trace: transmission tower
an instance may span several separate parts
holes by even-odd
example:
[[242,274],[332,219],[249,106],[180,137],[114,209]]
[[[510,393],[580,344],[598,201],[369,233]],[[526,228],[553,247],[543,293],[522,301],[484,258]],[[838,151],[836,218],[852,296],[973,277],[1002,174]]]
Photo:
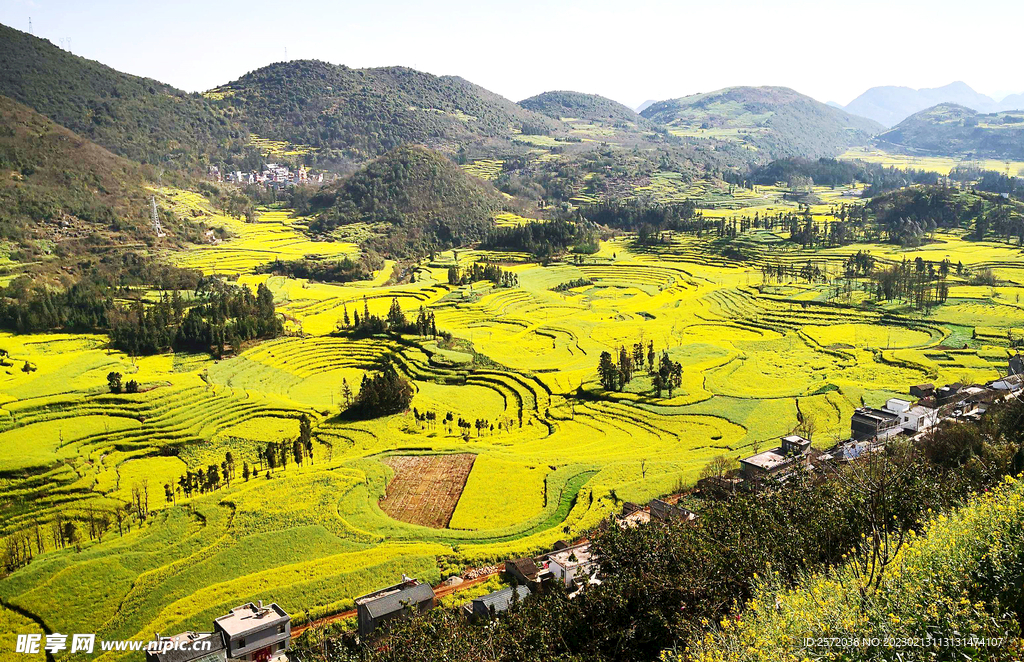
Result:
[[31,16],[28,20],[29,33],[34,35]]
[[163,229],[159,220],[155,198],[155,196],[151,196],[151,219],[154,231],[157,237],[164,237],[165,233],[161,230]]

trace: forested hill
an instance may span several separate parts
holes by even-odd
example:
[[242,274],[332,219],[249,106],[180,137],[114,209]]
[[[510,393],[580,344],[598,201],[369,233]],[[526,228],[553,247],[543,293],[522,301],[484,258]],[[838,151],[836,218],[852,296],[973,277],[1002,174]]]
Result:
[[207,97],[231,111],[253,131],[263,137],[316,147],[321,150],[336,150],[333,160],[344,158],[361,163],[405,143],[419,143],[454,154],[463,145],[485,145],[492,140],[506,146],[515,133],[551,133],[565,129],[559,121],[529,110],[456,76],[436,76],[403,67],[356,69],[314,60],[304,60],[268,65],[207,93]]
[[73,55],[44,40],[0,24],[0,94],[14,99],[115,153],[142,162],[174,167],[197,168],[203,155],[241,153],[248,139],[247,132],[201,96],[189,94],[157,81],[125,74],[97,62]]
[[940,104],[913,115],[878,137],[880,143],[911,150],[918,150],[945,156],[969,156],[981,158],[1024,160],[1024,111],[1010,111],[988,114],[981,114],[969,108],[954,104]]
[[792,156],[817,157],[838,155],[851,146],[867,143],[872,136],[883,130],[882,126],[872,120],[852,115],[789,89],[780,87],[735,87],[656,103],[641,112],[643,117],[664,125],[678,135],[701,137],[740,142],[760,153],[762,161]]
[[312,199],[311,206],[318,211],[310,229],[316,232],[328,232],[356,224],[368,224],[374,239],[363,242],[367,247],[386,256],[401,257],[464,244],[483,239],[493,226],[493,214],[502,207],[504,199],[491,185],[468,175],[443,155],[421,146],[407,145],[394,149]]
[[653,124],[628,107],[605,97],[598,95],[567,91],[550,91],[519,101],[520,105],[529,110],[543,114],[556,119],[567,118],[616,123],[629,123],[642,128],[650,128]]
[[51,259],[61,256],[61,266],[70,267],[76,262],[68,258],[96,252],[100,249],[156,239],[149,218],[148,195],[143,187],[146,180],[146,168],[120,157],[58,125],[29,108],[6,97],[0,97],[0,236],[15,244],[24,261],[39,260],[43,267]]

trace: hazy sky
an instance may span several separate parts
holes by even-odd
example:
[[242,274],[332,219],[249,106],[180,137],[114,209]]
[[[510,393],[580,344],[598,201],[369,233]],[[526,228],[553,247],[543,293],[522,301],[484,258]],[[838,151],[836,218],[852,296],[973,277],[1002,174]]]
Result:
[[735,85],[785,85],[823,101],[847,103],[870,86],[891,84],[930,88],[961,79],[982,93],[999,96],[1024,90],[1017,30],[1024,22],[1024,1],[992,0],[981,5],[960,0],[775,1],[727,0],[661,2],[657,0],[577,0],[453,1],[376,0],[355,1],[175,0],[163,2],[100,0],[0,0],[0,22],[25,31],[31,16],[35,35],[68,45],[72,52],[133,74],[152,77],[190,91],[208,89],[272,62],[288,59],[315,58],[356,67],[404,65],[437,74],[456,74],[516,101],[545,90],[566,89],[602,94],[634,107],[646,99],[663,99]]

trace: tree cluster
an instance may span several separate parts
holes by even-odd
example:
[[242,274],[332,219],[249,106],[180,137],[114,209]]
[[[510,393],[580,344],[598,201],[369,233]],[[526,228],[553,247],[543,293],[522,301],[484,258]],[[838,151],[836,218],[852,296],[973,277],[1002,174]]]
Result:
[[448,267],[448,283],[456,286],[485,280],[493,282],[498,287],[507,288],[518,287],[518,277],[515,273],[503,269],[497,265],[486,263],[476,262],[466,270],[461,270],[456,266]]
[[653,340],[645,345],[642,339],[630,348],[621,345],[615,358],[607,350],[600,355],[598,367],[598,374],[601,385],[606,390],[622,391],[632,380],[636,371],[644,370],[646,359],[646,368],[652,379],[652,386],[658,397],[661,397],[663,391],[668,390],[670,398],[675,389],[682,386],[682,363],[672,361],[667,351],[663,351],[659,359],[654,349]]
[[402,412],[409,408],[413,394],[413,388],[411,382],[398,372],[391,358],[385,358],[375,375],[364,374],[358,394],[343,413],[346,417],[362,419],[376,418]]

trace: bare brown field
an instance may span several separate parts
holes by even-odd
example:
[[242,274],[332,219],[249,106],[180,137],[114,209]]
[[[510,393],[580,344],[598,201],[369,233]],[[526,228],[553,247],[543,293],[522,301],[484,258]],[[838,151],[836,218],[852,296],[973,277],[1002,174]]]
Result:
[[474,454],[453,454],[449,455],[391,456],[383,461],[395,471],[395,476],[388,485],[385,498],[378,504],[390,517],[406,522],[436,528],[447,528],[459,500],[476,457]]

